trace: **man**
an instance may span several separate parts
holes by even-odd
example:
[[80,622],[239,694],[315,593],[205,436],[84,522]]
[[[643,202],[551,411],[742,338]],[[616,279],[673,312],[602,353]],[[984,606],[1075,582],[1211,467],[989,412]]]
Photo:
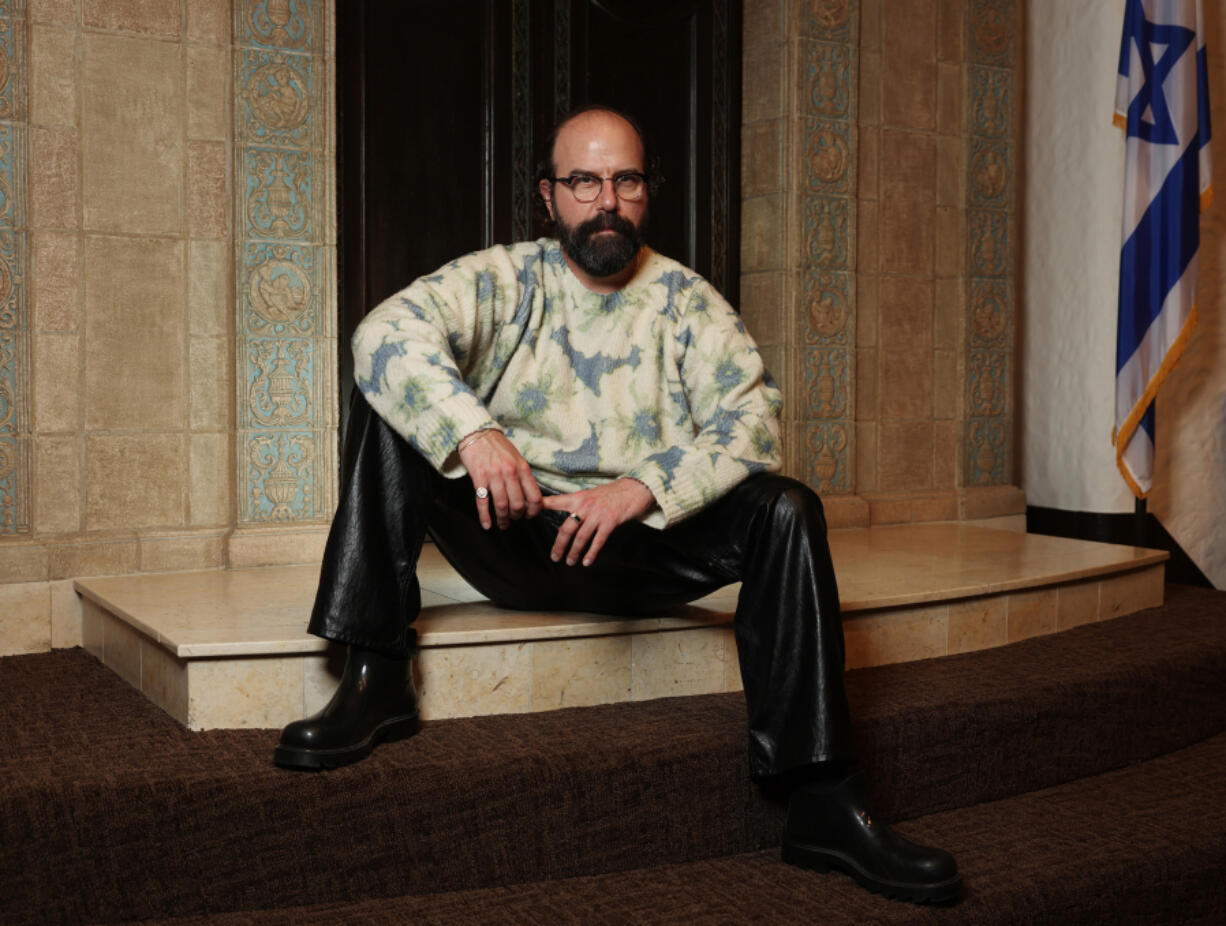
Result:
[[808,487],[778,474],[780,396],[736,314],[706,281],[641,244],[652,188],[641,133],[630,119],[607,108],[577,110],[555,129],[537,186],[559,238],[497,247],[458,259],[386,301],[365,319],[354,336],[355,377],[362,393],[346,441],[342,497],[330,535],[310,630],[350,648],[339,690],[323,712],[285,728],[274,759],[286,767],[316,769],[360,760],[379,742],[411,736],[419,727],[410,667],[421,594],[414,570],[426,530],[457,570],[492,601],[511,608],[654,613],[740,580],[735,632],[748,711],[750,764],[754,777],[791,785],[784,859],[808,868],[840,867],[872,890],[923,902],[955,897],[961,883],[951,855],[903,841],[869,812],[862,775],[854,773],[837,593],[820,501]]

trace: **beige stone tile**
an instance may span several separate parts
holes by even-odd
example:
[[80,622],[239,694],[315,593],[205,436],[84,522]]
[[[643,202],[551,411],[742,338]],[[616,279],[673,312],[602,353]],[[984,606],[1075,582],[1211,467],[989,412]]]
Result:
[[937,129],[940,134],[948,136],[959,136],[962,129],[962,102],[963,94],[961,64],[946,62],[938,63],[937,86]]
[[227,148],[225,142],[209,141],[188,141],[188,222],[190,234],[196,238],[225,238],[228,233],[228,218],[230,210],[230,200],[227,177]]
[[1055,587],[1030,590],[1019,590],[1008,594],[1007,617],[1008,641],[1012,642],[1055,632],[1057,628],[1058,591]]
[[882,120],[882,102],[883,96],[881,55],[879,51],[863,51],[860,57],[859,94],[859,118],[862,125],[879,125]]
[[208,431],[230,430],[233,406],[233,364],[230,352],[230,339],[221,337],[190,337],[189,342],[189,373],[190,423],[193,430]]
[[142,643],[147,638],[121,620],[110,614],[104,614],[102,619],[103,629],[103,662],[124,680],[137,689],[141,688]]
[[82,602],[82,644],[84,649],[100,661],[104,661],[105,625],[110,618],[104,609],[94,602],[84,598]]
[[85,245],[86,287],[85,294],[87,351],[85,361],[85,422],[88,429],[148,428],[179,429],[185,417],[184,401],[185,279],[183,242],[171,240],[87,235]]
[[229,45],[232,33],[230,12],[232,0],[191,0],[186,4],[187,20],[187,36],[190,40],[222,45]]
[[32,399],[34,428],[40,432],[63,432],[77,430],[80,426],[79,372],[81,364],[79,336],[76,332],[64,333],[34,333],[32,356]]
[[773,119],[745,126],[742,132],[742,173],[741,196],[749,197],[782,191],[783,175],[783,120]]
[[[953,489],[961,483],[959,476],[961,455],[961,422],[955,419],[934,421],[933,428],[934,455],[933,462],[933,487],[937,489]],[[981,526],[990,527],[994,525],[986,524]]]
[[923,352],[933,343],[933,314],[934,292],[932,281],[922,278],[887,276],[880,280],[879,306],[880,346],[895,350],[916,353]]
[[879,418],[878,397],[878,351],[872,348],[855,350],[856,416],[857,421],[875,421]]
[[883,86],[883,121],[888,124],[931,130],[935,128],[936,82],[935,48],[936,12],[930,0],[892,0],[888,16],[882,19]]
[[847,669],[930,658],[947,654],[948,607],[943,605],[897,609],[893,611],[862,616],[844,617],[844,631]]
[[963,0],[939,0],[936,41],[938,59],[942,61],[961,62],[963,58],[964,19],[968,8]]
[[1099,620],[1105,620],[1121,616],[1147,608],[1160,606],[1164,599],[1165,566],[1160,564],[1143,569],[1103,578],[1100,587],[1100,603]]
[[880,130],[875,128],[862,127],[858,134],[858,185],[856,194],[860,200],[875,200],[879,198],[879,188],[878,179],[880,159]]
[[81,441],[76,435],[68,436],[41,436],[35,446],[34,528],[39,533],[73,532],[81,530]]
[[876,273],[880,265],[880,205],[876,200],[857,200],[857,232],[856,236],[857,250],[857,266],[862,272]]
[[55,579],[124,574],[134,572],[137,567],[137,543],[133,540],[98,541],[78,541],[49,545],[50,557],[50,578]]
[[963,222],[963,210],[959,208],[938,206],[935,211],[936,217],[935,242],[935,272],[937,276],[952,277],[960,275],[962,271],[965,238]]
[[961,349],[961,329],[963,314],[963,285],[960,279],[938,279],[933,282],[934,296],[934,315],[933,346],[940,349]]
[[51,618],[49,585],[45,582],[0,585],[0,656],[49,651],[51,647]]
[[928,421],[913,421],[884,419],[878,423],[878,490],[888,492],[926,490],[932,488],[934,443],[932,422]]
[[770,44],[753,49],[746,49],[742,65],[742,117],[745,124],[782,117],[785,113],[786,103],[786,83],[784,75],[787,61],[786,46]]
[[532,643],[512,643],[454,647],[422,648],[418,661],[422,716],[424,720],[525,712],[532,709],[533,684]]
[[140,542],[140,569],[142,573],[212,569],[224,567],[224,540],[220,532],[196,536],[158,537],[142,538]]
[[874,491],[876,487],[877,441],[877,424],[872,421],[856,421],[856,491],[860,493]]
[[781,330],[779,318],[782,301],[783,273],[767,271],[743,276],[741,282],[741,316],[751,334],[760,347],[778,344]]
[[766,195],[745,200],[742,204],[742,228],[741,259],[743,272],[781,269],[783,254],[782,196],[776,195]]
[[726,680],[725,663],[725,629],[716,627],[645,634],[636,634],[631,637],[631,700],[637,700],[725,691]]
[[870,521],[872,525],[887,525],[907,523],[911,521],[911,502],[909,496],[886,495],[888,496],[867,496],[870,509]]
[[30,29],[29,82],[29,120],[33,125],[75,127],[77,120],[77,83],[78,65],[76,51],[78,33],[74,30],[48,26],[32,25]]
[[961,384],[958,365],[958,354],[953,350],[938,349],[933,351],[933,416],[937,419],[951,419],[957,417],[957,404]]
[[83,0],[83,21],[86,27],[109,30],[127,31],[167,37],[179,37],[181,30],[181,19],[180,0]]
[[923,495],[913,496],[911,500],[911,522],[919,522],[955,520],[957,516],[958,501],[956,495],[952,492],[929,495]]
[[724,691],[743,691],[743,686],[734,627],[728,626],[719,629],[724,645]]
[[321,561],[328,530],[327,525],[287,529],[265,528],[238,528],[230,538],[228,549],[228,563],[235,568],[258,566],[301,564],[317,564]]
[[72,129],[31,127],[29,134],[30,155],[29,169],[30,225],[36,228],[76,228],[79,222],[78,203],[81,186],[78,168],[79,142],[77,132]]
[[26,15],[32,23],[75,24],[79,23],[80,5],[80,0],[27,0],[26,7]]
[[232,324],[230,290],[230,248],[226,242],[192,239],[188,246],[188,312],[190,333],[200,336],[219,336],[229,334]]
[[83,646],[83,625],[82,602],[73,585],[72,580],[59,580],[50,583],[51,631],[51,646],[55,649]]
[[181,526],[184,522],[184,478],[186,467],[184,440],[180,434],[143,433],[139,434],[94,434],[86,437],[85,524],[87,530],[97,530],[163,526]]
[[211,526],[229,524],[234,508],[233,501],[231,455],[231,436],[225,433],[210,434],[190,434],[189,439],[189,456],[188,523],[192,526]]
[[1002,645],[1008,642],[1007,621],[1007,595],[994,596],[949,603],[948,654],[976,651]]
[[880,278],[874,273],[861,273],[857,275],[856,294],[857,299],[856,314],[856,347],[876,347],[879,340],[879,328]]
[[49,575],[49,554],[46,547],[37,543],[23,543],[21,544],[7,544],[0,553],[0,583],[13,583],[37,581],[45,581]]
[[189,708],[189,674],[187,662],[176,657],[152,641],[144,640],[142,648],[141,679],[141,691],[155,704],[184,725],[188,724]]
[[87,32],[84,38],[82,97],[82,146],[84,154],[83,203],[85,228],[91,230],[161,235],[180,234],[183,228],[184,148],[183,131],[185,112],[180,46],[161,41]]
[[877,51],[881,49],[882,18],[883,14],[882,5],[885,0],[861,0],[860,7],[860,46],[862,50],[867,49]]
[[230,101],[228,78],[230,68],[228,48],[203,45],[191,45],[186,48],[187,80],[186,94],[188,138],[224,141],[229,137],[230,123],[229,115]]
[[880,236],[879,243],[881,266],[898,273],[925,276],[931,275],[933,269],[935,240],[935,208],[932,194],[915,188],[907,192],[885,197],[880,205]]
[[1095,579],[1060,586],[1058,590],[1057,617],[1057,630],[1065,630],[1083,624],[1098,620],[1099,608],[1099,582]]
[[538,710],[616,702],[628,700],[631,692],[631,638],[626,636],[541,641],[531,644],[533,669],[532,686],[532,709]]
[[880,395],[879,414],[881,419],[900,418],[932,418],[933,408],[934,374],[931,354],[919,350],[881,349],[880,354]]
[[302,717],[303,696],[303,672],[299,656],[282,657],[255,657],[191,660],[188,665],[189,691],[188,726],[195,730],[218,728],[279,728]]
[[961,517],[965,520],[981,518],[997,517],[1016,514],[1024,514],[1026,510],[1025,494],[1015,486],[992,486],[988,487],[971,487],[963,491]]
[[30,282],[33,327],[39,331],[53,331],[70,332],[76,331],[79,323],[81,261],[79,236],[73,233],[45,231],[32,234],[32,270]]
[[786,38],[785,31],[786,18],[785,13],[785,0],[748,0],[744,5],[743,28],[743,43],[746,50],[762,47],[775,47]]

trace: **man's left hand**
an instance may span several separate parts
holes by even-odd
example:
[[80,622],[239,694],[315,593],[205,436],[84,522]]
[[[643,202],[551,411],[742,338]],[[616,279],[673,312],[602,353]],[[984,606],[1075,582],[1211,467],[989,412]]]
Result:
[[548,509],[566,512],[570,516],[559,529],[551,554],[552,561],[558,562],[565,556],[567,565],[575,565],[581,555],[583,566],[591,566],[609,536],[616,527],[647,512],[656,502],[648,487],[633,479],[621,478],[611,483],[592,489],[577,492],[543,497],[543,506]]

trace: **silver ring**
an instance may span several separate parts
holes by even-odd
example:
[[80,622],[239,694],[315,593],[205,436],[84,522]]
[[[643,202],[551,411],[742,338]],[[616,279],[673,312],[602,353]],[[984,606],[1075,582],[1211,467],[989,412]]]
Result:
[[489,496],[489,488],[482,486],[481,487],[477,487],[475,493],[477,498],[482,499],[487,499]]
[[580,515],[573,512],[569,514],[569,518],[573,520],[577,523],[581,523],[582,519]]

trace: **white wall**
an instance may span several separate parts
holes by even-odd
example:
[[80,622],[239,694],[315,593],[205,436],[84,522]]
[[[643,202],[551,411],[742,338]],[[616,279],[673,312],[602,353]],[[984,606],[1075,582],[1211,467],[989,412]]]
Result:
[[1020,333],[1021,483],[1029,505],[1103,513],[1133,511],[1133,498],[1118,472],[1110,439],[1114,413],[1115,322],[1122,208],[1123,136],[1111,122],[1124,0],[1030,0],[1027,4],[1027,94],[1025,99],[1023,245]]
[[[1123,171],[1123,137],[1111,122],[1124,0],[1028,0],[1028,13],[1021,339],[1021,483],[1029,504],[1094,513],[1129,512],[1134,502],[1116,468],[1110,437],[1113,415],[1115,321]],[[1181,363],[1158,396],[1156,473],[1149,508],[1217,587],[1226,587],[1226,337],[1222,318],[1226,300],[1226,19],[1218,2],[1205,2],[1215,137],[1214,166],[1219,199],[1203,217],[1199,296],[1200,323]]]

